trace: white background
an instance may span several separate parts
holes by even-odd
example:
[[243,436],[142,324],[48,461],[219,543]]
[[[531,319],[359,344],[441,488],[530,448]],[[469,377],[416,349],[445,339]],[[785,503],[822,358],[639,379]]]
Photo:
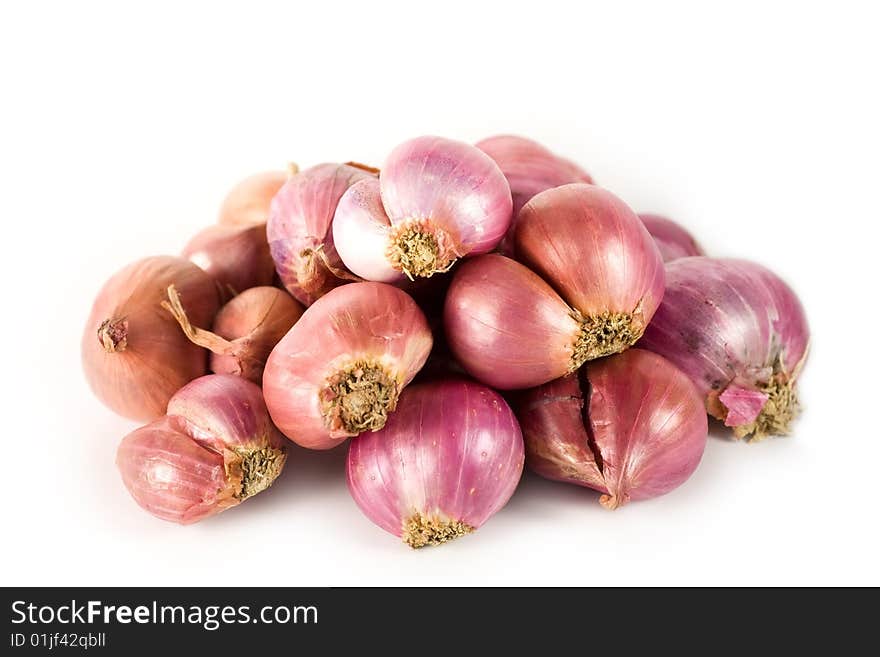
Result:
[[[877,280],[880,163],[877,17],[841,1],[810,9],[803,3],[665,3],[443,2],[190,3],[4,3],[0,13],[0,219],[2,223],[3,339],[2,516],[0,582],[10,585],[690,584],[880,584],[878,524]],[[220,199],[238,178],[263,169],[349,159],[378,164],[397,142],[428,132],[471,141],[499,132],[528,134],[578,162],[638,210],[665,213],[688,225],[712,254],[750,257],[775,269],[800,293],[811,323],[814,347],[800,387],[806,409],[792,437],[747,446],[714,435],[694,478],[666,497],[607,512],[590,491],[527,476],[509,505],[474,535],[439,548],[412,551],[365,519],[348,496],[343,473],[344,451],[294,454],[277,485],[246,504],[196,526],[181,527],[152,519],[133,504],[114,469],[115,445],[135,424],[113,416],[92,397],[79,370],[79,338],[94,295],[108,275],[142,255],[177,252],[195,230],[213,222]]]

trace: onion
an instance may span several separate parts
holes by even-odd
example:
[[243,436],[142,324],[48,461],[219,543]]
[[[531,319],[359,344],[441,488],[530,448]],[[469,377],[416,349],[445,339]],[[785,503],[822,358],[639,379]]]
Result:
[[631,500],[647,499],[667,493],[687,480],[699,464],[707,441],[708,427],[700,396],[687,376],[660,356],[640,349],[631,349],[623,353],[590,363],[578,372],[531,390],[522,398],[517,414],[523,430],[528,466],[542,476],[595,489],[603,493],[599,501],[607,508],[613,509]]
[[349,489],[356,503],[370,520],[414,548],[443,543],[476,530],[506,504],[519,482],[523,468],[524,452],[521,432],[513,413],[500,395],[488,388],[461,380],[412,385],[401,396],[399,406],[382,430],[358,436],[350,445],[346,464]]
[[183,250],[182,255],[203,269],[217,281],[224,298],[229,298],[249,288],[272,284],[275,272],[274,265],[266,236],[266,228],[264,224],[243,227],[239,226],[216,225],[210,226],[200,232],[190,240]]
[[437,137],[421,137],[403,143],[393,150],[383,167],[379,181],[367,179],[352,186],[339,202],[333,224],[333,236],[337,251],[348,269],[362,278],[386,282],[398,282],[404,278],[429,277],[436,273],[448,270],[457,258],[491,251],[507,231],[511,220],[512,204],[509,186],[497,165],[479,149],[464,143]]
[[273,350],[267,362],[263,379],[264,394],[272,418],[283,433],[302,446],[315,449],[328,449],[361,432],[380,429],[396,405],[399,393],[412,379],[426,361],[432,345],[432,336],[423,313],[405,292],[386,284],[366,282],[346,285],[333,290],[314,303]]
[[286,460],[286,442],[271,423],[258,386],[241,378],[227,375],[208,375],[195,380],[179,390],[169,401],[166,416],[134,431],[124,438],[118,449],[117,462],[124,484],[136,502],[148,512],[161,519],[184,524],[193,523],[238,504],[269,487],[281,472]]
[[339,200],[348,187],[360,180],[375,177],[361,167],[342,164],[321,164],[305,170],[291,177],[273,199],[267,227],[267,235],[273,260],[280,279],[291,294],[307,306],[335,287],[357,278],[347,271],[338,256],[334,245],[331,224]]
[[690,377],[703,397],[709,413],[734,429],[735,436],[757,438],[788,433],[790,424],[798,411],[796,383],[808,353],[809,331],[802,307],[792,290],[772,272],[756,264],[741,260],[689,257],[667,264],[667,285],[664,299],[640,345],[667,357]]
[[188,338],[194,343],[211,351],[210,370],[215,373],[241,376],[257,384],[261,383],[265,362],[274,347],[302,315],[305,309],[283,290],[267,286],[251,288],[236,296],[222,307],[214,320],[212,332],[192,326],[182,305],[174,285],[168,287],[168,300],[161,303],[175,318]]
[[638,215],[658,246],[663,262],[668,262],[680,258],[698,255],[703,255],[703,251],[691,234],[680,225],[665,217],[653,214],[642,213]]
[[515,238],[517,258],[536,272],[559,293],[568,305],[577,310],[583,319],[586,360],[617,353],[629,347],[640,338],[661,300],[664,288],[664,268],[657,246],[636,214],[618,198],[606,190],[588,184],[571,184],[544,191],[528,202],[520,212]]
[[290,164],[287,171],[269,171],[256,174],[241,181],[232,188],[222,203],[219,214],[218,223],[224,225],[247,226],[267,223],[269,216],[270,206],[272,199],[289,177],[296,174],[299,168],[294,164]]
[[186,383],[207,372],[207,353],[187,339],[174,320],[161,306],[167,287],[175,284],[187,313],[194,322],[208,324],[213,319],[219,304],[215,282],[201,269],[181,257],[158,256],[137,261],[118,272],[106,283],[97,296],[86,324],[81,344],[82,362],[86,377],[96,396],[116,413],[135,420],[152,420],[162,415],[171,396]]
[[501,169],[509,183],[513,202],[513,221],[510,228],[498,247],[498,252],[509,256],[513,256],[515,227],[519,210],[535,195],[548,189],[566,184],[580,182],[592,184],[593,180],[590,175],[574,163],[556,155],[539,143],[527,138],[511,135],[498,135],[480,141],[475,146],[491,157]]
[[445,336],[455,357],[470,375],[482,382],[500,389],[528,388],[549,381],[577,369],[585,360],[592,345],[589,328],[575,311],[542,279],[523,265],[501,255],[489,254],[474,258],[462,264],[455,273],[446,298],[444,313]]

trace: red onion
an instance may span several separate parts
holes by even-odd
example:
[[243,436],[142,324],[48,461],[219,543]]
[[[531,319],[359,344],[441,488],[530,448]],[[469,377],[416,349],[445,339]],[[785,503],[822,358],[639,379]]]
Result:
[[587,360],[619,352],[629,347],[640,338],[661,300],[664,288],[664,268],[657,246],[636,214],[618,198],[606,190],[588,184],[570,184],[541,192],[526,204],[520,212],[515,238],[517,258],[536,272],[559,293],[569,306],[577,310],[583,319]]
[[219,303],[215,281],[198,267],[182,258],[159,256],[137,261],[115,274],[100,291],[87,321],[81,344],[83,369],[90,386],[98,398],[116,413],[135,420],[151,420],[162,415],[171,396],[186,383],[207,373],[207,353],[187,339],[174,320],[161,306],[168,285],[175,285],[188,314],[195,322],[209,324],[216,313]]
[[687,376],[660,356],[640,349],[631,349],[618,355],[589,363],[578,372],[528,391],[522,400],[517,413],[523,430],[528,466],[543,477],[588,487],[604,493],[599,500],[604,507],[613,509],[631,500],[647,499],[667,493],[686,481],[700,462],[707,439],[708,427],[700,396]]
[[340,257],[349,270],[363,278],[386,282],[399,282],[405,278],[426,277],[449,269],[457,258],[491,251],[505,234],[511,222],[512,204],[509,186],[497,165],[479,149],[464,143],[437,137],[421,137],[403,143],[392,151],[378,179],[366,179],[352,186],[339,203],[333,223],[333,238]]
[[457,269],[446,297],[444,316],[445,336],[455,357],[470,375],[482,382],[500,389],[512,389],[532,387],[559,377],[580,367],[589,355],[593,342],[589,327],[546,282],[523,265],[501,255],[489,254],[466,261]]
[[272,424],[258,386],[241,378],[227,375],[209,375],[197,379],[179,390],[169,401],[166,416],[134,431],[124,438],[118,449],[117,462],[124,484],[136,502],[148,512],[161,519],[184,524],[196,522],[238,504],[269,487],[280,473],[286,461],[286,442]]
[[275,272],[274,264],[266,237],[266,228],[264,224],[243,227],[239,226],[217,225],[209,226],[192,238],[184,248],[181,255],[199,266],[215,279],[219,285],[224,298],[230,298],[249,288],[272,284]]
[[295,175],[298,170],[295,164],[290,164],[287,171],[271,171],[255,174],[241,181],[232,188],[222,203],[217,223],[225,225],[246,226],[264,224],[268,221],[271,200],[290,176]]
[[666,357],[684,371],[694,382],[704,399],[708,412],[733,428],[737,437],[751,436],[755,439],[787,433],[798,408],[795,386],[808,352],[809,331],[802,307],[792,290],[770,271],[756,264],[741,260],[689,257],[667,264],[667,285],[663,302],[639,345]]
[[381,431],[362,435],[352,441],[347,458],[347,474],[349,489],[357,504],[367,517],[380,527],[401,538],[413,548],[443,543],[476,530],[507,503],[520,480],[524,457],[522,434],[513,413],[500,395],[488,388],[461,380],[412,385],[401,396],[398,408]]
[[592,184],[593,180],[590,175],[574,163],[556,155],[539,143],[527,138],[511,135],[498,135],[477,142],[476,147],[486,153],[496,162],[507,179],[511,190],[513,202],[513,222],[505,237],[498,246],[498,252],[512,257],[514,246],[514,233],[518,212],[533,196],[548,189],[566,184],[580,182]]
[[640,218],[657,245],[661,254],[662,259],[667,262],[680,258],[704,254],[702,249],[690,233],[678,224],[667,218],[654,214],[640,213]]
[[162,304],[174,317],[190,340],[212,352],[210,358],[210,370],[215,373],[241,376],[257,384],[261,383],[265,362],[272,350],[304,312],[304,308],[286,292],[274,287],[264,286],[251,288],[236,296],[222,307],[214,320],[213,332],[195,327],[190,323],[174,285],[168,288],[168,300]]
[[302,446],[315,449],[328,449],[361,432],[380,429],[396,406],[399,393],[412,379],[426,361],[432,345],[432,336],[423,313],[406,293],[389,285],[365,282],[346,285],[336,288],[314,303],[273,350],[267,362],[263,379],[264,394],[272,418],[283,433]]
[[331,223],[339,201],[345,191],[357,181],[374,177],[371,173],[359,167],[341,164],[321,164],[305,170],[290,178],[273,199],[267,229],[268,240],[277,271],[287,290],[302,303],[308,306],[331,289],[348,281],[357,280],[345,267],[337,254],[331,229]]

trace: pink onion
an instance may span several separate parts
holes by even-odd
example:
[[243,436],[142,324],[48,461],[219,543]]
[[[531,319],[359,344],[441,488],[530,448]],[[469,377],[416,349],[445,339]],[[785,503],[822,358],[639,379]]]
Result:
[[264,373],[263,386],[266,402],[273,419],[281,431],[297,444],[314,449],[328,449],[361,432],[380,429],[396,406],[399,393],[412,379],[426,361],[432,345],[432,336],[423,313],[405,292],[386,284],[365,282],[350,284],[334,289],[312,305],[269,355]]
[[664,262],[668,262],[680,258],[705,254],[691,234],[680,225],[665,217],[654,214],[640,213],[639,217],[653,238],[658,247]]
[[590,175],[574,163],[556,155],[539,143],[523,137],[511,135],[499,135],[482,140],[475,146],[487,154],[496,162],[507,179],[511,189],[513,204],[513,220],[509,231],[498,246],[498,250],[501,254],[512,256],[514,247],[514,233],[518,212],[533,196],[548,189],[570,183],[592,183],[593,179]]
[[87,380],[96,396],[115,413],[136,420],[152,420],[162,415],[171,396],[186,383],[205,374],[207,370],[207,351],[187,340],[174,320],[161,306],[169,285],[175,285],[180,294],[182,305],[194,322],[209,324],[216,313],[219,303],[215,281],[197,266],[182,258],[159,256],[142,259],[124,268],[108,280],[97,296],[86,324],[81,343],[82,363]]
[[667,285],[663,302],[639,345],[667,357],[690,377],[703,397],[709,413],[734,428],[735,437],[751,436],[755,439],[787,433],[798,408],[795,386],[808,352],[809,331],[802,307],[792,290],[774,274],[760,265],[741,260],[689,257],[667,264]]
[[124,438],[118,449],[117,462],[124,484],[136,502],[148,512],[161,519],[184,524],[196,522],[237,504],[269,487],[280,473],[286,461],[286,442],[272,424],[258,386],[239,377],[224,375],[209,375],[197,379],[179,390],[170,400],[164,417],[134,431]]
[[362,278],[387,282],[399,282],[405,277],[427,277],[448,269],[459,258],[491,251],[505,234],[511,222],[512,204],[509,186],[497,165],[479,149],[464,143],[436,137],[420,137],[401,144],[388,157],[378,181],[364,180],[352,186],[339,203],[333,225],[333,238],[340,257],[348,268]]
[[580,313],[588,343],[585,347],[587,360],[619,352],[629,347],[640,338],[661,300],[664,288],[664,268],[657,246],[636,214],[618,198],[606,190],[587,184],[570,184],[544,191],[534,197],[521,209],[515,237],[517,258],[536,272],[560,294],[567,304]]
[[218,219],[218,223],[224,225],[247,226],[261,224],[265,225],[268,220],[271,200],[290,176],[295,175],[298,171],[297,165],[290,164],[287,171],[272,171],[262,172],[248,177],[238,183],[229,191],[220,208]]
[[577,372],[529,391],[522,400],[517,413],[523,430],[528,466],[542,476],[595,489],[603,493],[599,501],[607,508],[614,509],[628,501],[653,498],[675,489],[688,479],[700,462],[707,439],[708,427],[700,396],[687,376],[660,356],[640,349],[631,349],[623,353],[590,363]]
[[275,271],[266,236],[266,228],[264,223],[250,226],[213,225],[206,228],[193,237],[184,248],[181,255],[199,266],[216,280],[224,298],[230,298],[251,287],[270,285],[273,281]]
[[346,270],[334,246],[331,224],[339,201],[346,189],[358,181],[375,177],[371,173],[361,168],[344,164],[321,164],[305,170],[291,177],[273,199],[267,229],[267,234],[272,256],[280,279],[291,294],[305,305],[309,305],[332,288],[357,278]]
[[487,254],[467,261],[457,269],[446,297],[444,316],[445,335],[454,356],[470,375],[482,382],[500,389],[526,388],[541,384],[576,370],[587,358],[593,343],[589,327],[546,282],[523,265],[501,255]]
[[443,543],[476,530],[506,504],[519,482],[523,468],[524,452],[521,432],[513,413],[500,395],[488,388],[461,379],[411,386],[401,396],[399,406],[382,430],[362,435],[352,441],[347,458],[347,474],[349,489],[356,503],[370,520],[414,548]]
[[241,376],[257,384],[261,383],[266,360],[272,350],[304,312],[304,308],[285,291],[274,287],[264,286],[251,288],[236,296],[221,308],[214,320],[212,332],[192,325],[182,304],[178,293],[173,285],[168,288],[168,300],[161,303],[173,316],[191,342],[210,350],[210,370],[215,373]]

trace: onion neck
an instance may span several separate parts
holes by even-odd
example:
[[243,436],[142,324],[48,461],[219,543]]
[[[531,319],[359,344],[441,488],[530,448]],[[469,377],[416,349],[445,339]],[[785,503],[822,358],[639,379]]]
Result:
[[437,516],[431,517],[424,516],[417,512],[409,518],[404,521],[403,526],[402,538],[405,543],[414,549],[430,545],[440,545],[472,532],[475,528],[460,521],[443,519]]
[[108,353],[116,353],[124,351],[127,346],[128,321],[124,319],[116,320],[106,319],[101,324],[97,332],[98,339],[104,349]]
[[325,424],[333,437],[355,436],[365,431],[375,431],[384,427],[388,414],[396,408],[399,391],[397,381],[386,368],[377,362],[368,360],[357,360],[328,377],[327,383],[320,396]]
[[584,316],[575,310],[572,315],[579,322],[580,330],[576,339],[568,371],[575,371],[587,361],[621,352],[633,345],[642,336],[645,327],[634,313],[618,312],[605,312],[599,315]]
[[393,228],[390,235],[389,245],[386,255],[392,266],[403,273],[411,280],[417,277],[427,278],[436,273],[448,271],[459,256],[453,237],[444,229],[437,226],[429,219],[411,219]]

